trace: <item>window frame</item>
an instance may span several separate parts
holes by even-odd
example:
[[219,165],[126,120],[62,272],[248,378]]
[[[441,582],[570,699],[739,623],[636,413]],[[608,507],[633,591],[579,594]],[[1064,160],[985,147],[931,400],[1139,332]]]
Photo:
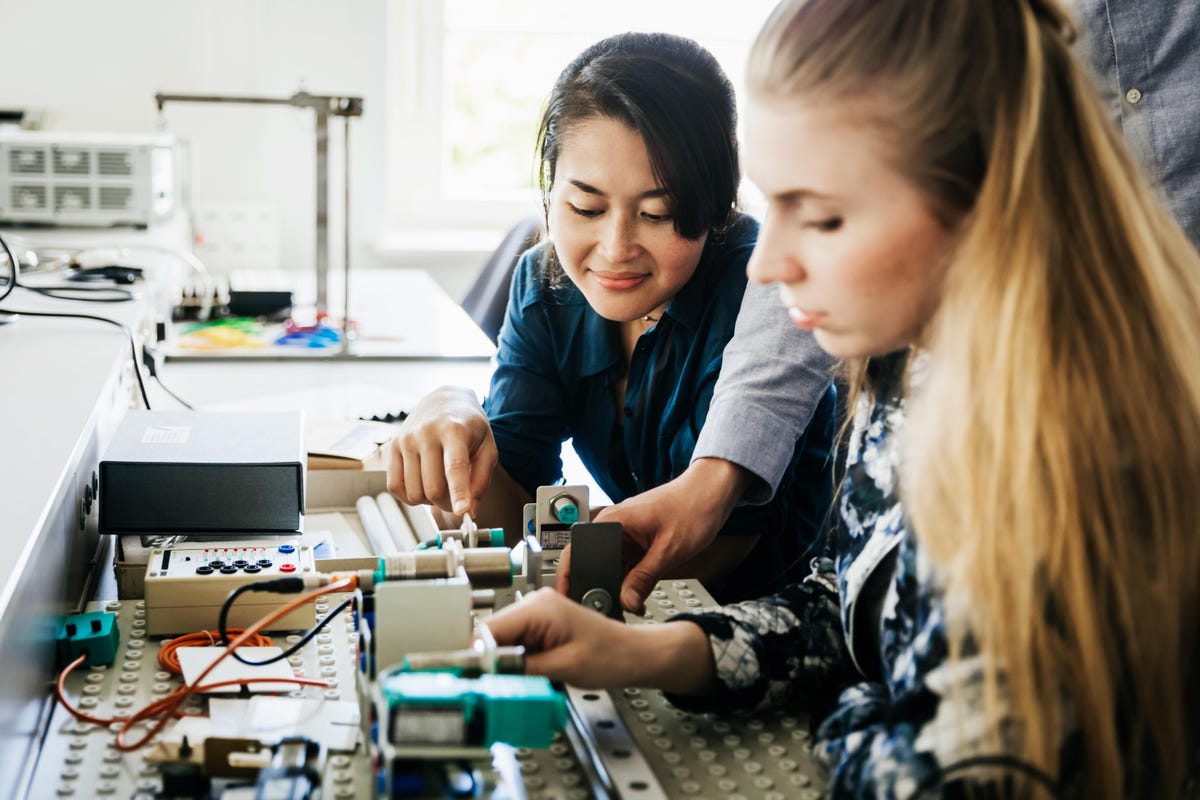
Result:
[[[541,208],[537,190],[514,190],[511,197],[485,200],[448,195],[443,151],[446,136],[444,106],[444,9],[442,0],[406,0],[388,5],[388,191],[388,226],[401,238],[420,239],[420,232],[468,232],[466,240],[474,239],[472,232],[480,235],[504,230],[519,219]],[[420,187],[424,192],[405,191],[406,186]]]
[[[387,104],[388,126],[386,153],[387,173],[385,231],[379,246],[383,252],[433,252],[488,253],[507,229],[527,215],[542,211],[538,189],[514,190],[506,195],[485,199],[450,193],[444,153],[446,135],[445,38],[446,17],[444,0],[399,0],[387,3]],[[743,182],[743,205],[752,213],[762,210],[761,198]],[[419,192],[408,191],[407,187],[419,187]],[[531,170],[534,156],[530,142]]]

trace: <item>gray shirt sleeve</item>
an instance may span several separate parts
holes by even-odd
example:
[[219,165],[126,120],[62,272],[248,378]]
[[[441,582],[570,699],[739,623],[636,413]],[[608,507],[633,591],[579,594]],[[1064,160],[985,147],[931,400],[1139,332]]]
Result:
[[794,453],[795,446],[812,417],[821,397],[831,383],[831,370],[834,360],[820,349],[811,333],[797,329],[789,320],[775,285],[747,284],[733,337],[724,350],[722,367],[710,408],[691,458],[721,458],[744,467],[755,476],[743,502],[762,504],[771,500]]
[[1193,45],[1200,22],[1200,10],[1195,2],[1149,3],[1136,0],[1075,0],[1083,26],[1077,50],[1092,66],[1102,98],[1106,101],[1129,146],[1142,163],[1152,184],[1165,195],[1165,201],[1195,246],[1200,247],[1200,135],[1200,49]]

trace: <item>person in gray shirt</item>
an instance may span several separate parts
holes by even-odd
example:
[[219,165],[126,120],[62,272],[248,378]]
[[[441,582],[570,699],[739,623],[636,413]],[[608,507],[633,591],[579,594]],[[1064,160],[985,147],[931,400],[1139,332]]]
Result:
[[1135,0],[1075,0],[1081,20],[1079,47],[1093,67],[1101,94],[1107,101],[1127,140],[1195,247],[1200,248],[1200,48],[1196,44],[1200,29],[1200,2],[1139,2]]
[[[796,443],[831,379],[832,360],[820,351],[810,333],[792,325],[772,286],[748,285],[733,338],[725,349],[721,375],[689,468],[673,481],[602,511],[596,521],[618,521],[647,551],[625,578],[620,600],[625,609],[638,612],[659,578],[676,574],[715,537],[731,510],[739,503],[765,503],[773,496]],[[1107,99],[1125,137],[1194,245],[1200,248],[1200,50],[1194,43],[1200,31],[1200,3],[1147,3],[1134,0],[1075,0],[1081,24],[1078,47],[1092,66],[1102,95]]]

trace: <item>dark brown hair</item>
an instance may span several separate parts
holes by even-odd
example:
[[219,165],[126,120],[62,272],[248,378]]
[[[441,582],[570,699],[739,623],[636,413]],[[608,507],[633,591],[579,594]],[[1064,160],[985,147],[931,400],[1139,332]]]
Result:
[[556,163],[563,143],[578,123],[600,116],[618,120],[641,134],[656,177],[668,192],[672,204],[675,231],[685,238],[696,239],[709,232],[720,232],[734,220],[740,175],[737,154],[735,97],[733,87],[713,55],[691,39],[660,33],[624,33],[601,40],[584,50],[560,73],[547,102],[538,132],[539,182],[545,203],[554,181]]

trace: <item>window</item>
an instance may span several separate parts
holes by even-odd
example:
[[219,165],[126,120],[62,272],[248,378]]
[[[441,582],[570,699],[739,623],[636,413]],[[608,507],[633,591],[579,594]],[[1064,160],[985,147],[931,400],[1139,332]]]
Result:
[[405,0],[390,6],[389,79],[397,82],[390,92],[391,215],[394,228],[414,230],[502,229],[539,207],[535,186],[534,139],[542,105],[559,71],[581,50],[601,37],[626,30],[666,31],[694,38],[713,52],[740,91],[747,49],[776,0],[744,0],[735,6],[712,0],[612,0],[586,6],[554,0]]

